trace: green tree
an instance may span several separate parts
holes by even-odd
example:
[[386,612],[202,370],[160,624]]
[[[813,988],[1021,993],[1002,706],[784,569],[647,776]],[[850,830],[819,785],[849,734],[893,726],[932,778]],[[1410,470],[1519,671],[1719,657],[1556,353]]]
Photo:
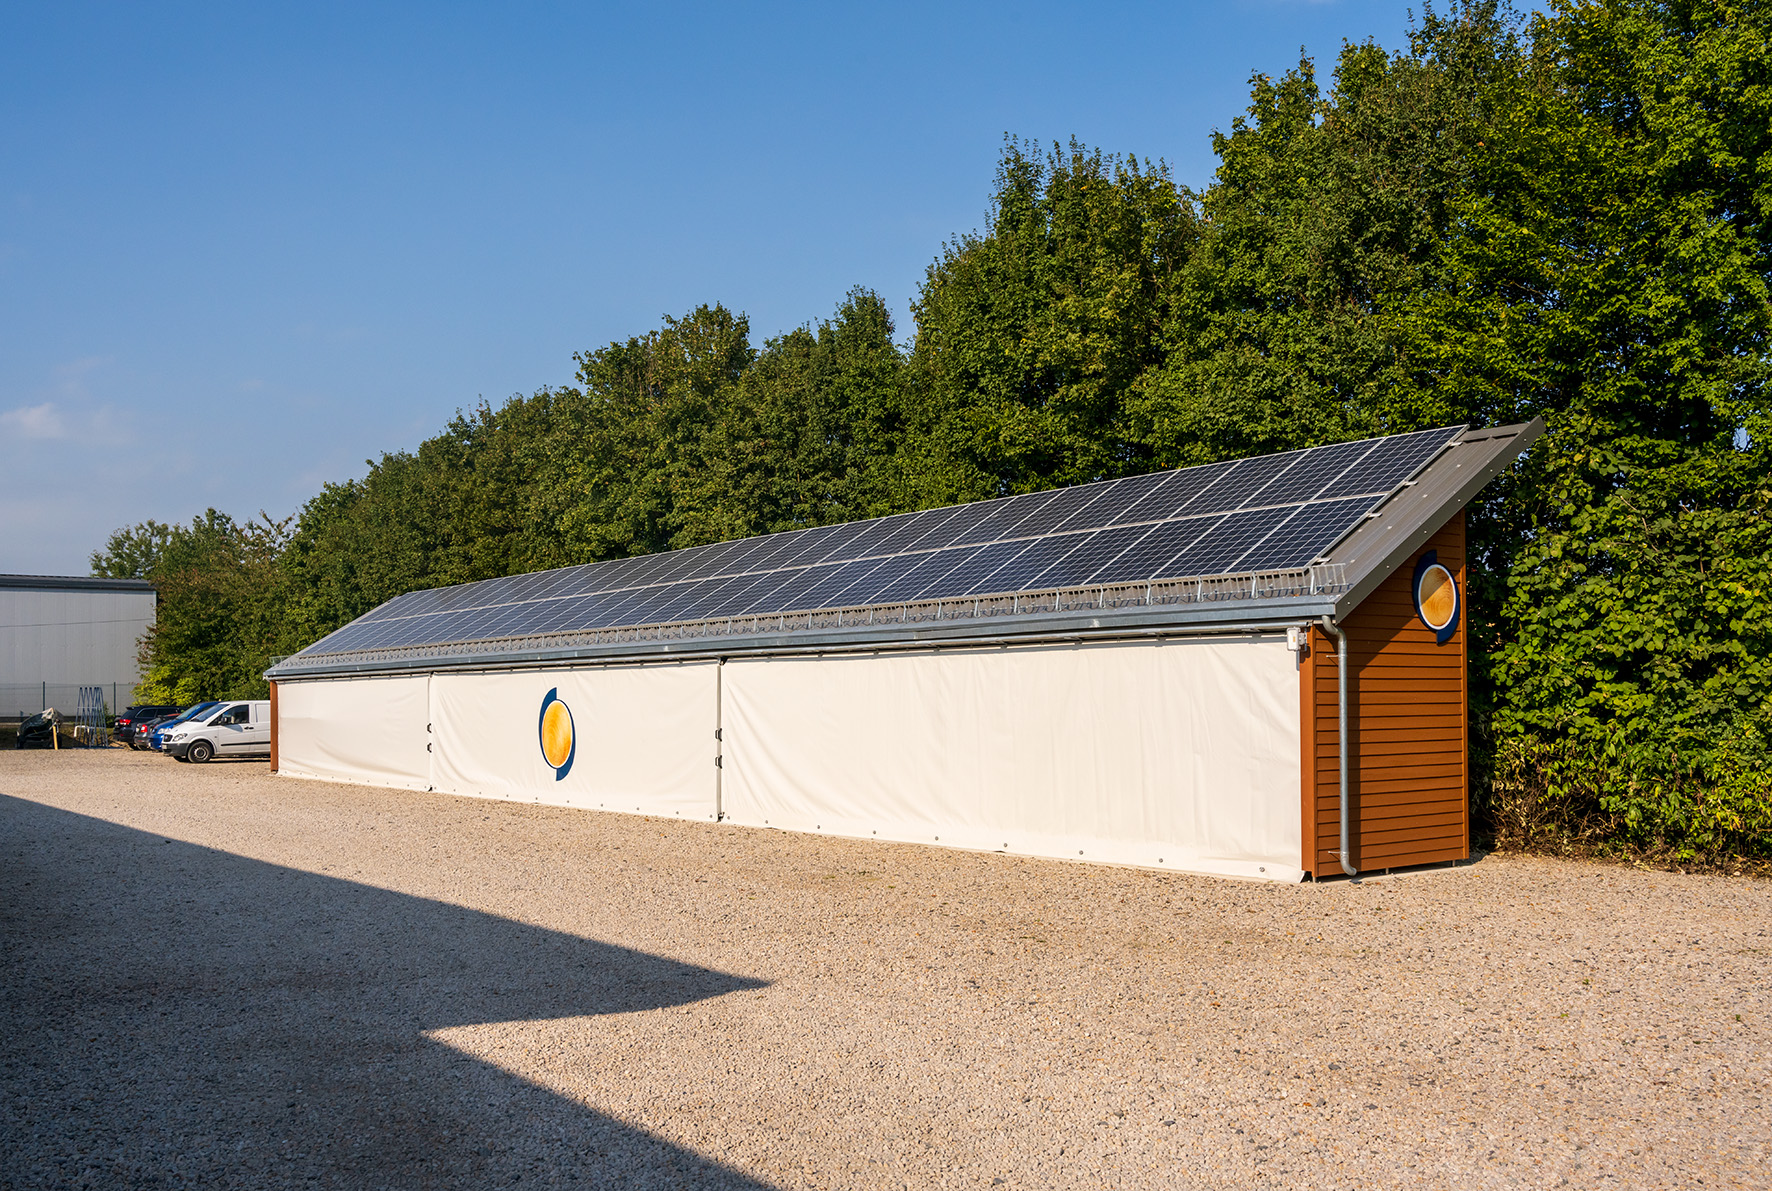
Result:
[[918,416],[906,461],[904,504],[935,504],[1089,481],[1150,468],[1150,452],[1127,409],[1150,370],[1163,362],[1173,280],[1195,249],[1201,230],[1192,204],[1163,164],[1110,156],[1075,143],[1038,157],[1030,146],[1010,140],[999,164],[988,232],[961,236],[930,266],[915,308],[917,327],[911,374]]

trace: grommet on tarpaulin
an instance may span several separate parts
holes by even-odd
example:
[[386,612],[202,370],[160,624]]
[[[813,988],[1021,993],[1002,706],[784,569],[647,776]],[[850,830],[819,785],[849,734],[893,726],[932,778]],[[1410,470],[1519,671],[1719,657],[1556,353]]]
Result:
[[1437,644],[1445,645],[1455,633],[1461,611],[1462,599],[1455,579],[1446,567],[1438,563],[1436,551],[1431,550],[1424,553],[1416,564],[1412,584],[1416,612],[1422,623],[1435,632]]

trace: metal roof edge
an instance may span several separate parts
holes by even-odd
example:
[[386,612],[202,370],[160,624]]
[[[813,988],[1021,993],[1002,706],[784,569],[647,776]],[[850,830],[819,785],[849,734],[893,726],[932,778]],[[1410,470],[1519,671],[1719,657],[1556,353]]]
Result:
[[593,647],[514,651],[510,653],[440,654],[428,657],[307,667],[272,666],[263,676],[277,682],[362,675],[628,662],[767,656],[873,649],[893,650],[1043,642],[1127,635],[1132,636],[1278,630],[1334,613],[1334,600],[1326,595],[1217,601],[1207,604],[1185,604],[1080,610],[911,625],[900,623],[768,634],[643,641]]
[[43,590],[69,592],[90,591],[105,591],[150,594],[156,591],[152,583],[143,579],[83,576],[59,576],[0,574],[0,590]]
[[1344,566],[1346,588],[1333,598],[1334,615],[1338,620],[1361,604],[1410,556],[1544,433],[1545,423],[1541,416],[1528,422],[1463,433],[1399,493],[1382,504],[1365,522],[1331,551],[1326,561]]

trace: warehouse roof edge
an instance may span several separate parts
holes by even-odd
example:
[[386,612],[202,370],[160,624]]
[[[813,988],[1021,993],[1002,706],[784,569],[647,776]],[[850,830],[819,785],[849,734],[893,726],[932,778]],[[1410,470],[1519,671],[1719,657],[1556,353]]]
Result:
[[[1543,432],[1542,418],[1481,431],[1457,427],[1299,451],[889,517],[408,594],[390,601],[267,671],[272,680],[457,669],[492,669],[852,650],[957,647],[1056,640],[1274,631],[1355,608]],[[1065,559],[1085,558],[1093,582],[1003,590],[954,590],[953,574],[1065,576]],[[556,622],[585,609],[585,624],[555,624],[547,632],[462,634],[461,626],[536,623],[536,608],[549,609]],[[795,608],[793,602],[817,603],[819,591],[861,592],[850,575],[872,576],[874,600]],[[1186,574],[1189,558],[1282,562],[1284,567]],[[454,640],[402,642],[412,625],[431,625]],[[711,609],[724,614],[650,619],[633,613]],[[830,549],[813,558],[821,543],[845,541],[878,546]],[[1158,493],[1173,494],[1165,510],[1147,512]],[[786,588],[777,611],[762,598]]]

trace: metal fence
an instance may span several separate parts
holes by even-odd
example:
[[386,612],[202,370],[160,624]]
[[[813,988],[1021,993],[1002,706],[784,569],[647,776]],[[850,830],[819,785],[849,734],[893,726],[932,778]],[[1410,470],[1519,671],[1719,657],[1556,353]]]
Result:
[[70,722],[108,723],[133,700],[131,685],[118,683],[101,685],[40,680],[28,683],[0,682],[0,722],[16,722],[49,708],[55,708]]

